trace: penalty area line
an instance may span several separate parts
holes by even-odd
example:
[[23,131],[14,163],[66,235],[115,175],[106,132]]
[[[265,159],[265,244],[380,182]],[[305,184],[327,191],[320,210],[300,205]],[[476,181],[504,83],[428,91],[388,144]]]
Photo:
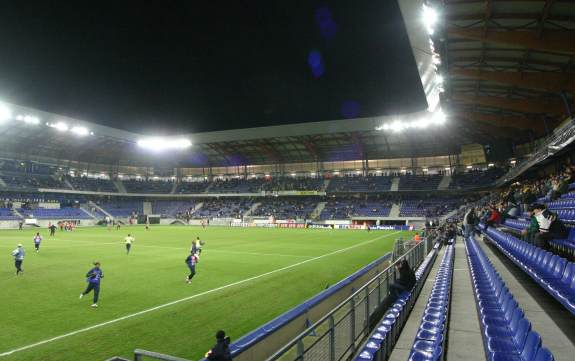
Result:
[[103,327],[165,308],[178,304],[209,294],[213,293],[242,284],[255,280],[299,266],[311,262],[362,246],[393,235],[401,232],[397,231],[391,233],[379,236],[370,240],[364,241],[346,248],[341,249],[308,259],[264,273],[231,283],[190,296],[136,312],[114,319],[73,331],[57,336],[34,343],[7,351],[0,353],[0,357],[4,357],[56,341]]

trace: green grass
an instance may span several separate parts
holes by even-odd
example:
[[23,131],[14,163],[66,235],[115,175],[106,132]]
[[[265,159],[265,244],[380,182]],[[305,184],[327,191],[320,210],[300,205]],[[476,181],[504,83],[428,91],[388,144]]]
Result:
[[[242,228],[207,228],[156,226],[147,232],[140,226],[111,231],[101,228],[87,228],[68,233],[60,232],[51,240],[43,230],[44,240],[39,254],[34,254],[32,240],[34,230],[0,230],[0,252],[3,260],[0,264],[0,354],[8,351],[194,295],[200,295],[189,300],[5,356],[1,360],[51,361],[80,360],[101,361],[115,355],[132,358],[134,348],[142,348],[198,360],[212,344],[216,329],[224,329],[235,339],[300,303],[389,251],[395,238],[399,236],[396,232],[383,232]],[[95,259],[101,261],[104,273],[98,310],[90,308],[91,294],[79,301],[78,296],[86,286],[84,276]],[[188,270],[184,262],[192,240],[198,235],[206,241],[193,283],[188,285],[183,282]],[[16,278],[10,252],[17,243],[23,243],[27,252],[23,267],[25,275]],[[136,236],[136,241],[129,257],[124,252],[123,239],[129,231]],[[296,264],[298,265],[246,282],[218,290],[213,289]],[[361,243],[358,247],[316,259],[312,259]]]

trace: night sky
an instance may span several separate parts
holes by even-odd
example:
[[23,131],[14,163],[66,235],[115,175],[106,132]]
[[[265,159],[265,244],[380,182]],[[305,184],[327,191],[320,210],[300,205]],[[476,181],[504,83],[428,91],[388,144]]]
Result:
[[395,1],[354,0],[322,1],[305,0],[277,1],[171,1],[112,2],[106,7],[103,2],[67,1],[2,1],[0,8],[0,99],[18,104],[141,133],[159,131],[170,133],[207,131],[382,115],[426,109],[425,101],[399,9]]

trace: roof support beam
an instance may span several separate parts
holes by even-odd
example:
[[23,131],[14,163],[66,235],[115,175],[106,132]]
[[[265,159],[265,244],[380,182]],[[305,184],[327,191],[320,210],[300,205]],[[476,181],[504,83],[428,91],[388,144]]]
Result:
[[534,113],[556,115],[560,115],[564,114],[564,104],[560,99],[554,100],[549,100],[538,98],[517,99],[500,97],[486,96],[471,96],[454,93],[452,96],[452,100],[457,103],[474,105],[474,104],[493,108],[502,109],[523,113]]
[[539,50],[566,52],[570,53],[575,52],[575,31],[565,30],[546,30],[539,38],[536,30],[520,30],[502,31],[489,29],[485,33],[483,28],[465,28],[449,27],[447,30],[448,35],[454,37],[461,37],[481,41],[488,43],[494,43]]
[[488,71],[457,68],[450,69],[451,74],[457,76],[464,76],[476,79],[492,81],[504,84],[512,85],[523,88],[537,89],[552,92],[558,92],[564,90],[575,91],[575,74],[548,73],[546,72],[522,72],[524,73],[514,72]]
[[455,115],[470,121],[479,122],[499,127],[506,127],[518,129],[531,130],[535,132],[543,132],[545,128],[543,120],[539,120],[522,116],[512,116],[489,113],[485,113],[473,111],[466,111],[464,112],[456,112]]

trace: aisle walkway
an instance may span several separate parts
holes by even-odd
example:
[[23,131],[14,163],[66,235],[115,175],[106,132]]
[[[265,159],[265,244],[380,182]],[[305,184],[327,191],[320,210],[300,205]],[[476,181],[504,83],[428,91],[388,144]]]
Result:
[[473,291],[467,256],[462,238],[461,237],[455,245],[456,255],[454,261],[454,268],[452,290],[452,295],[450,319],[448,329],[448,344],[446,356],[446,361],[477,360],[485,360],[485,355],[475,299]]
[[536,283],[524,272],[513,264],[505,255],[492,245],[479,241],[478,243],[484,251],[525,313],[526,317],[532,324],[533,329],[541,335],[543,344],[553,353],[556,361],[570,361],[575,359],[575,317]]
[[408,359],[415,337],[421,321],[422,315],[433,285],[441,259],[444,253],[444,247],[439,252],[417,300],[395,346],[389,359],[391,361],[404,361]]

